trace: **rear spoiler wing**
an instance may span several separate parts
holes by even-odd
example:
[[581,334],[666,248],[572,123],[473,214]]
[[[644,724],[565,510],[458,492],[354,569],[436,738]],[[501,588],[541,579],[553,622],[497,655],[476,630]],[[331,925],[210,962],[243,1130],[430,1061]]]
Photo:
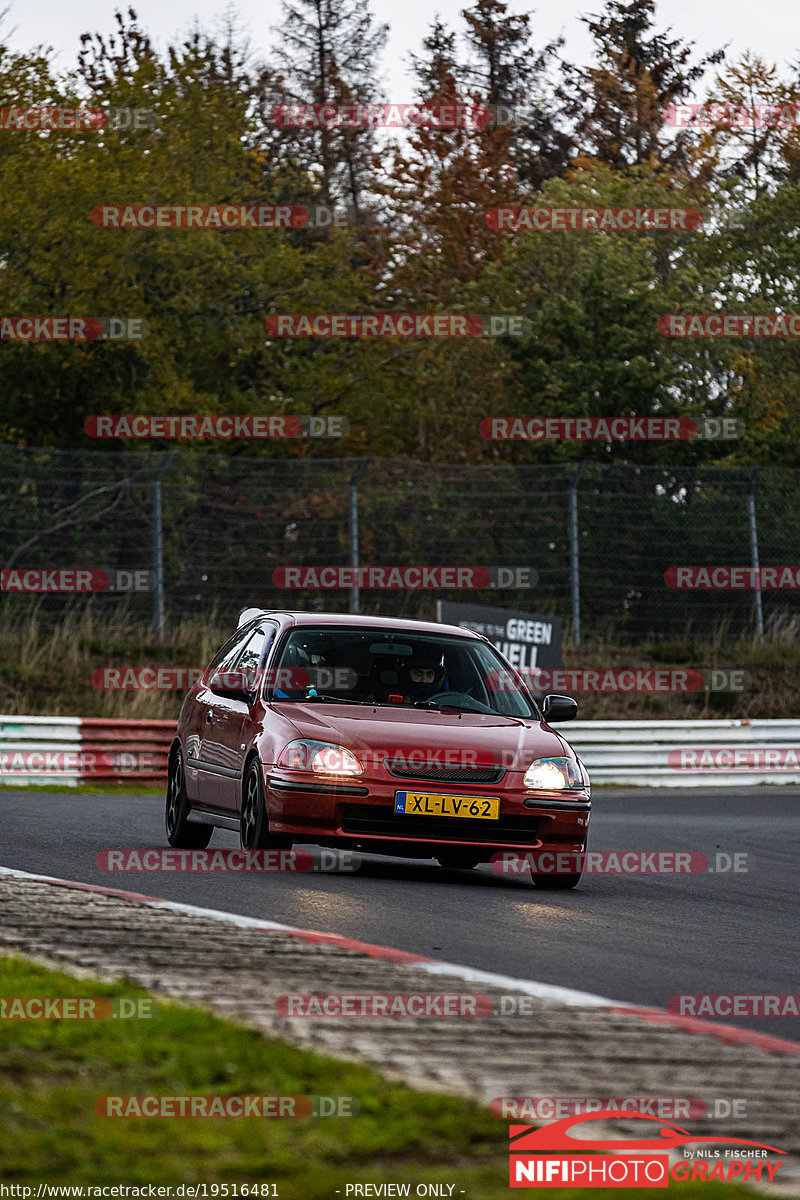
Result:
[[265,610],[258,608],[251,607],[243,610],[239,616],[237,624],[237,629],[248,623],[258,617],[268,615],[269,610]]

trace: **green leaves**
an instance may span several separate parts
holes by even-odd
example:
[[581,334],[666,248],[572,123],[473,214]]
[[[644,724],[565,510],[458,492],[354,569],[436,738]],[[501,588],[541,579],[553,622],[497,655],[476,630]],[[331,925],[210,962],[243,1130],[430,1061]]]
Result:
[[[222,41],[199,31],[160,54],[132,14],[119,16],[112,36],[86,35],[75,73],[60,76],[41,54],[19,55],[0,45],[0,104],[7,106],[48,103],[148,110],[153,127],[0,133],[0,316],[143,317],[150,332],[138,341],[0,343],[3,401],[1,437],[23,443],[85,447],[84,418],[105,413],[340,413],[351,421],[351,436],[331,444],[296,442],[238,448],[273,455],[406,456],[452,462],[624,457],[637,461],[797,461],[800,456],[800,351],[792,340],[664,338],[658,317],[671,313],[798,311],[800,140],[794,128],[759,132],[665,128],[663,106],[687,99],[705,64],[682,39],[656,27],[651,0],[613,0],[589,22],[598,57],[584,72],[569,68],[571,126],[555,118],[545,70],[557,47],[534,47],[527,17],[514,16],[503,0],[479,0],[463,14],[468,63],[452,31],[437,23],[415,62],[421,100],[452,104],[535,104],[519,126],[420,127],[393,142],[369,129],[322,133],[275,127],[271,106],[289,100],[359,103],[379,98],[377,57],[386,32],[373,22],[366,0],[292,0],[272,64],[257,61],[229,30]],[[488,444],[477,434],[479,420],[491,416],[737,416],[747,427],[738,444]],[[269,313],[498,313],[525,319],[526,335],[471,338],[282,338],[264,333]],[[357,225],[263,229],[115,229],[92,223],[92,209],[121,205],[317,205],[354,203]],[[550,208],[692,207],[704,211],[701,228],[667,232],[497,231],[486,218],[491,208],[526,206]],[[752,57],[720,74],[712,96],[729,105],[796,102],[800,86]],[[326,33],[315,58],[314,30]]]

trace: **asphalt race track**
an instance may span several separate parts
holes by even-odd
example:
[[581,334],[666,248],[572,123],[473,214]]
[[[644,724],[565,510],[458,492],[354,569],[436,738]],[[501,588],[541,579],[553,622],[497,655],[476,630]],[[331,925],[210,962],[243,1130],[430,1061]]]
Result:
[[[705,852],[713,866],[717,852],[746,854],[747,872],[649,876],[596,875],[585,878],[574,893],[546,893],[517,878],[496,876],[488,866],[469,871],[445,870],[431,863],[366,856],[356,874],[104,872],[94,865],[98,851],[115,848],[166,848],[161,797],[51,794],[29,790],[0,792],[0,866],[98,884],[328,932],[518,977],[587,990],[617,1001],[665,1007],[670,996],[685,993],[775,994],[800,991],[797,926],[800,789],[787,786],[737,789],[659,790],[596,789],[589,847],[594,850],[688,850]],[[800,1041],[800,1018],[725,1018],[726,1022]],[[216,830],[209,849],[239,846],[236,833]]]

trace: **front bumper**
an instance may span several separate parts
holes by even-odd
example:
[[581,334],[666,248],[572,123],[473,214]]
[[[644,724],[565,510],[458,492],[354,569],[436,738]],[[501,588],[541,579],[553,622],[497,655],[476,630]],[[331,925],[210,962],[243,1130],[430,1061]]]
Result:
[[[276,833],[328,845],[347,846],[377,853],[435,857],[442,848],[467,849],[490,856],[500,850],[527,851],[545,849],[579,852],[585,848],[591,808],[589,791],[533,792],[520,786],[522,772],[509,772],[499,784],[477,785],[356,777],[345,782],[331,783],[294,772],[271,770],[265,781],[270,829]],[[400,814],[394,812],[395,793],[401,789],[462,796],[498,796],[500,819],[492,820]]]

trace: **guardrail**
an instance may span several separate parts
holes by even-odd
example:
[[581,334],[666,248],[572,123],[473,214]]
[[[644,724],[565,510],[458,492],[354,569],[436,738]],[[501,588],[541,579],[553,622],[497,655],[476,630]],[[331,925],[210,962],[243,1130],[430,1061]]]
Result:
[[800,720],[780,719],[713,719],[687,721],[576,721],[559,728],[584,762],[594,783],[655,787],[734,786],[744,784],[795,784],[800,782]]
[[58,783],[62,786],[76,786],[82,782],[118,780],[140,783],[160,783],[166,779],[168,752],[177,725],[171,721],[1,715],[0,720],[0,783],[20,786]]
[[[727,720],[663,721],[578,721],[559,727],[586,765],[594,783],[637,786],[686,787],[773,783],[800,784],[800,720]],[[159,784],[166,778],[168,752],[176,727],[174,722],[163,720],[88,719],[64,717],[0,716],[0,783],[19,785],[53,783],[76,786],[79,782],[112,780]]]

